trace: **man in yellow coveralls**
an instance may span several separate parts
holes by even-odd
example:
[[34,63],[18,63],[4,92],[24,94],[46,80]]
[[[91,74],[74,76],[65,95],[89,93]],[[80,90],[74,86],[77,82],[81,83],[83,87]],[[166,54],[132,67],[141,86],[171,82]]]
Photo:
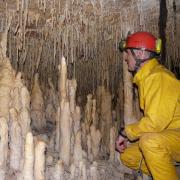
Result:
[[[174,162],[180,162],[180,82],[175,77],[173,73],[168,70],[158,62],[157,58],[160,53],[160,39],[156,39],[151,33],[145,32],[136,32],[136,33],[129,35],[125,41],[122,41],[120,46],[123,51],[124,59],[127,63],[129,71],[134,72],[133,82],[137,85],[139,94],[140,106],[144,113],[143,117],[137,122],[126,126],[124,130],[120,130],[119,135],[116,141],[116,148],[120,153],[120,157],[123,164],[133,169],[137,170],[141,161],[141,168],[142,172],[152,176],[154,180],[178,180],[178,178],[174,164]],[[127,140],[136,142],[134,142],[127,146]]]

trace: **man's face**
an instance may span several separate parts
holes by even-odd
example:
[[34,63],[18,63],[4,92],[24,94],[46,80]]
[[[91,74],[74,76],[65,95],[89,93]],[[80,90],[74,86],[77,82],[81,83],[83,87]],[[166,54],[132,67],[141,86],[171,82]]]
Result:
[[136,62],[130,50],[128,48],[127,50],[123,52],[123,60],[125,60],[128,66],[128,70],[132,72],[135,71],[135,66]]

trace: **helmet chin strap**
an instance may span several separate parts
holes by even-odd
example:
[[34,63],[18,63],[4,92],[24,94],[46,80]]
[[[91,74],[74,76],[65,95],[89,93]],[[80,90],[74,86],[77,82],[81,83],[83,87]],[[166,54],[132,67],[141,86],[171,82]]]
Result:
[[146,62],[146,61],[155,57],[154,53],[151,53],[149,57],[144,59],[138,59],[134,51],[132,50],[134,49],[130,49],[133,56],[136,62],[135,67],[134,73],[135,71],[136,73],[139,69],[142,63]]

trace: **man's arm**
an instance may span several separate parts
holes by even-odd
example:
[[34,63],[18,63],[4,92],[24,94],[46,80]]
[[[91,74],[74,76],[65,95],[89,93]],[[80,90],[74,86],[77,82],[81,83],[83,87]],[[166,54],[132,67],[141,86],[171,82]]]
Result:
[[157,73],[146,79],[143,85],[144,92],[144,96],[143,97],[145,102],[144,117],[139,121],[133,124],[126,126],[125,130],[127,135],[130,140],[135,140],[139,138],[143,133],[150,132],[159,132],[168,127],[172,120],[175,108],[177,96],[178,93],[176,93],[178,89],[175,86],[173,79],[168,77],[168,76],[161,73]]

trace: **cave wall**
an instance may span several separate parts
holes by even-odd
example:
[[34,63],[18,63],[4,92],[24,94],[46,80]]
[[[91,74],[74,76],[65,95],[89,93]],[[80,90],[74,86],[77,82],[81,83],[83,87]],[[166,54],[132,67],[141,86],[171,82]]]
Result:
[[28,1],[7,1],[1,2],[0,28],[3,33],[7,26],[8,18],[11,23],[8,33],[8,54],[15,69],[23,72],[23,77],[27,80],[26,84],[31,90],[34,74],[39,71],[40,77],[40,81],[43,87],[46,87],[48,83],[47,78],[50,77],[57,88],[57,75],[58,71],[57,67],[63,54],[66,58],[68,65],[68,76],[76,78],[79,85],[78,92],[84,95],[95,90],[98,85],[105,84],[114,94],[122,79],[122,66],[121,55],[118,50],[118,44],[119,40],[127,35],[128,31],[133,32],[141,30],[149,31],[158,37],[160,34],[160,27],[162,19],[160,12],[163,8],[167,8],[165,27],[164,32],[166,36],[166,57],[160,61],[164,64],[178,75],[180,66],[179,61],[179,44],[178,40],[180,36],[179,28],[179,11],[180,3],[176,0],[170,0],[166,1],[166,7],[162,7],[163,1],[152,0],[150,1],[140,0],[136,1],[132,0],[126,1],[113,1],[103,0],[93,1],[89,0],[83,1],[76,0],[72,1],[55,1],[42,0],[36,1],[32,0]]

